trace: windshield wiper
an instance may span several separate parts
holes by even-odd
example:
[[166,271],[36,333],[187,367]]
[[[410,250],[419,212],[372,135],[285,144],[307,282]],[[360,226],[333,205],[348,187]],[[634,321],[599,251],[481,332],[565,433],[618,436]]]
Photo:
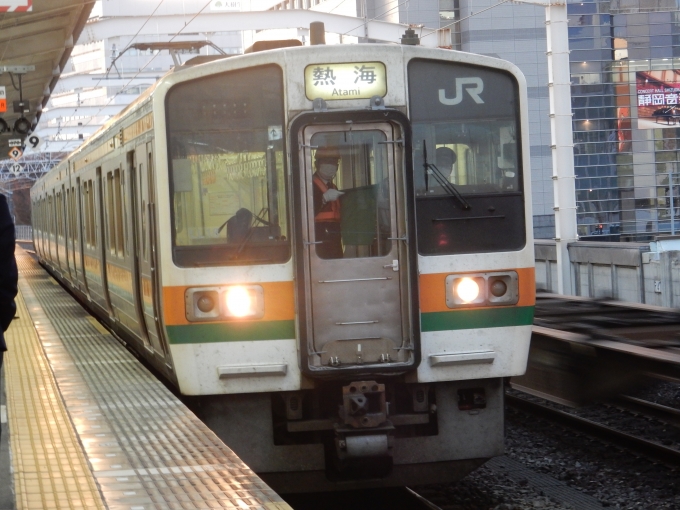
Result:
[[427,158],[427,150],[425,140],[423,140],[424,174],[426,193],[429,193],[429,175],[432,174],[440,186],[446,191],[448,195],[453,197],[459,201],[464,211],[471,209],[471,205],[467,202],[456,188],[442,173],[434,164],[428,163]]

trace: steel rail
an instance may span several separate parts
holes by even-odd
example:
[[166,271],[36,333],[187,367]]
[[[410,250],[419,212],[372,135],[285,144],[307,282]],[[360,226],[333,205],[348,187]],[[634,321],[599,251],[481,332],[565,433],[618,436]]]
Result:
[[570,428],[575,429],[608,442],[616,444],[626,449],[636,451],[638,454],[676,466],[680,465],[680,451],[628,434],[612,428],[575,415],[526,400],[522,398],[505,394],[506,402],[513,407],[566,425]]
[[415,498],[421,503],[431,510],[443,510],[438,506],[436,505],[417,493],[409,487],[405,486],[404,488]]
[[673,408],[627,395],[619,395],[610,405],[626,409],[627,411],[645,415],[646,416],[651,416],[674,426],[680,427],[680,409]]

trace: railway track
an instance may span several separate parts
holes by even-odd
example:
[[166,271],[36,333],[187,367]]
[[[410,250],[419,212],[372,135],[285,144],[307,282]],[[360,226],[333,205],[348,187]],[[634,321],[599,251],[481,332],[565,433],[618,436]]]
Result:
[[616,429],[589,419],[520,397],[506,394],[506,403],[517,409],[546,419],[560,424],[570,429],[578,431],[646,457],[674,466],[680,466],[680,450],[663,445]]
[[680,410],[642,399],[626,395],[621,395],[612,402],[612,405],[625,409],[631,412],[647,416],[651,416],[676,427],[680,427]]
[[538,293],[527,372],[524,376],[512,378],[511,385],[516,389],[568,406],[577,406],[590,402],[607,400],[626,391],[652,374],[657,378],[680,381],[680,310],[654,306]]
[[405,487],[405,490],[413,496],[416,500],[422,504],[424,508],[431,510],[441,510],[441,508],[425,498],[421,495],[416,492],[412,489],[408,487]]

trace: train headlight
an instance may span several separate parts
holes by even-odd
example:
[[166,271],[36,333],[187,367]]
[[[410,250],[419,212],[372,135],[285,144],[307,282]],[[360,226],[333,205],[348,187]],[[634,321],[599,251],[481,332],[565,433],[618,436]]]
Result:
[[450,275],[446,277],[446,303],[449,308],[455,308],[473,306],[513,305],[518,302],[519,297],[518,274],[514,271],[506,271],[502,272],[496,272],[456,275]]
[[464,305],[479,304],[484,303],[486,296],[486,286],[484,278],[474,275],[451,275],[446,278],[446,291],[447,305],[452,308]]
[[464,278],[460,279],[456,286],[455,291],[456,294],[461,301],[465,303],[469,303],[473,301],[479,297],[480,289],[478,283],[474,280],[465,276]]
[[251,286],[236,285],[224,288],[222,302],[224,306],[222,313],[223,316],[229,318],[261,318],[264,314],[264,308],[263,289],[259,286]]
[[262,287],[258,285],[233,285],[233,286],[188,288],[185,293],[186,318],[191,322],[198,322],[231,319],[258,319],[264,317],[264,292]]

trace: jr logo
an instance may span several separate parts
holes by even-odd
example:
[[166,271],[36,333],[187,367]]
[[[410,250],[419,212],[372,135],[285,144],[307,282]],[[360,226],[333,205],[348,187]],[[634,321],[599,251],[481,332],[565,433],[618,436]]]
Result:
[[480,96],[484,87],[482,79],[478,77],[470,77],[468,78],[455,78],[455,96],[452,98],[446,98],[446,89],[439,89],[439,101],[445,105],[455,105],[460,104],[463,100],[463,87],[473,100],[478,104],[483,104],[484,102]]

